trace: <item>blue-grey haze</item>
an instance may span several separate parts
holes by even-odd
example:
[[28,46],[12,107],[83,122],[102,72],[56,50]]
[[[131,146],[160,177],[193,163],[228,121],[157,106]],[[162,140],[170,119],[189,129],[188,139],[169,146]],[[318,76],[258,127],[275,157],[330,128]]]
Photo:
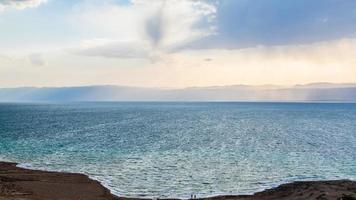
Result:
[[217,24],[218,34],[204,39],[197,44],[198,48],[206,47],[235,48],[240,48],[261,45],[277,45],[300,44],[305,44],[342,38],[351,38],[355,37],[356,31],[356,27],[353,22],[356,18],[356,2],[351,0],[300,0],[296,1],[274,0],[221,0],[217,7]]
[[40,169],[75,172],[82,172],[100,181],[116,194],[126,196],[157,197],[181,197],[186,198],[193,194],[200,196],[207,196],[221,194],[242,194],[255,192],[278,184],[297,180],[356,179],[356,104],[302,103],[69,103],[67,104],[0,104],[0,159],[18,162],[23,166]]
[[356,84],[311,83],[306,85],[296,85],[293,87],[285,87],[269,85],[261,86],[238,85],[206,87],[195,87],[178,89],[160,88],[146,88],[118,86],[93,86],[71,87],[48,87],[38,88],[34,87],[14,88],[0,88],[0,102],[62,102],[85,101],[260,101],[313,102],[317,101],[330,102],[356,102]]

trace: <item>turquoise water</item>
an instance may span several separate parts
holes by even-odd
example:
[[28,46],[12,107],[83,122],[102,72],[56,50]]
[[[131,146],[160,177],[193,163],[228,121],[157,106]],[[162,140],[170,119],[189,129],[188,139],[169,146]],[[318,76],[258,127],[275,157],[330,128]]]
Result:
[[356,179],[356,104],[296,103],[73,103],[71,104],[0,104],[0,160],[5,160],[19,162],[23,166],[31,168],[84,173],[100,181],[114,193],[118,195],[140,197],[175,197],[188,198],[193,193],[199,197],[223,194],[246,194],[262,190],[283,183],[297,180]]

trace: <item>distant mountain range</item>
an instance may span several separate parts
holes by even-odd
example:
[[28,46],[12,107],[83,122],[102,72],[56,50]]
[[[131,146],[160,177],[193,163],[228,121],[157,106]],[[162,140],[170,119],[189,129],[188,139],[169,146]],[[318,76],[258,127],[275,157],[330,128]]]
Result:
[[356,84],[311,83],[304,85],[296,85],[292,87],[282,87],[271,85],[256,86],[242,85],[221,86],[207,87],[194,87],[178,89],[129,87],[121,86],[112,86],[108,85],[98,86],[66,87],[40,87],[6,88],[0,89],[0,102],[58,102],[81,101],[275,101],[298,102],[303,101],[310,102],[314,101],[329,102],[356,102]]

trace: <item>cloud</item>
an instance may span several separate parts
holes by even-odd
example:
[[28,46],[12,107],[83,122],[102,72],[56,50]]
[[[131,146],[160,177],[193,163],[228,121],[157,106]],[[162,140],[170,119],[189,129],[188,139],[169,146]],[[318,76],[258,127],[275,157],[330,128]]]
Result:
[[[216,33],[214,22],[216,11],[215,5],[203,1],[195,0],[172,0],[168,1],[162,0],[147,1],[139,0],[132,0],[130,5],[112,4],[106,4],[94,5],[92,4],[78,5],[75,11],[81,14],[76,14],[72,17],[82,29],[99,31],[101,35],[106,35],[106,41],[99,43],[93,42],[89,45],[82,45],[74,51],[75,53],[90,56],[96,56],[126,58],[151,58],[161,54],[173,52],[183,48],[193,42]],[[95,38],[90,40],[98,41]]]
[[47,1],[48,0],[1,0],[0,3],[0,12],[1,10],[10,9],[16,9],[20,10],[33,7],[36,7]]
[[0,59],[5,60],[12,60],[12,58],[6,55],[4,55],[0,54]]
[[[167,50],[171,50],[182,47],[191,42],[213,34],[215,33],[215,27],[211,24],[211,20],[214,18],[216,11],[215,7],[212,5],[202,1],[182,0],[178,0],[174,1],[157,1],[157,4],[152,15],[148,16],[145,22],[144,30],[150,42],[154,45]],[[143,5],[147,4],[147,0],[146,3],[140,3]]]
[[33,53],[28,56],[29,62],[33,65],[38,66],[42,66],[46,64],[45,60],[42,54],[40,53]]
[[151,50],[150,45],[142,43],[138,43],[134,41],[114,41],[116,40],[111,41],[96,39],[93,40],[83,41],[81,47],[77,48],[70,49],[69,52],[79,55],[92,56],[98,56],[110,58],[147,58],[151,57],[152,53]]

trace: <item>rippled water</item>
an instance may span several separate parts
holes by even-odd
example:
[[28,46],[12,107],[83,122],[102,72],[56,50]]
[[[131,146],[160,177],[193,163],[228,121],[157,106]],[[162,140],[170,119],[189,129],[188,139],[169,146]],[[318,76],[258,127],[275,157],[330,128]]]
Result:
[[40,169],[75,172],[82,172],[100,181],[117,195],[141,197],[176,197],[187,198],[193,193],[199,197],[221,194],[243,194],[255,192],[282,183],[296,180],[356,178],[356,104],[276,103],[73,103],[71,104],[0,104],[0,159],[20,162],[22,166]]

